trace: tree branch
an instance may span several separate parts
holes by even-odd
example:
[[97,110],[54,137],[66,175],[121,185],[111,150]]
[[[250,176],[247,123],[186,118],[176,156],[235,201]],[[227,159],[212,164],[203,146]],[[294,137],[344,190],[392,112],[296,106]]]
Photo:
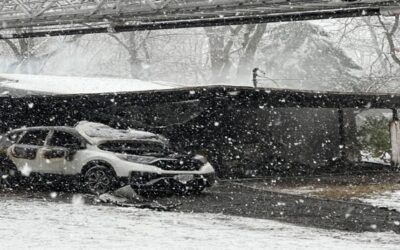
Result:
[[9,46],[16,58],[20,58],[21,56],[21,54],[17,46],[11,41],[7,39],[2,40]]
[[390,52],[390,54],[395,63],[397,63],[400,67],[400,60],[397,56],[396,53],[396,48],[394,42],[394,35],[397,30],[399,26],[399,15],[396,15],[394,24],[390,30],[388,29],[382,20],[380,16],[378,16],[378,19],[382,27],[385,31],[385,34],[388,41]]

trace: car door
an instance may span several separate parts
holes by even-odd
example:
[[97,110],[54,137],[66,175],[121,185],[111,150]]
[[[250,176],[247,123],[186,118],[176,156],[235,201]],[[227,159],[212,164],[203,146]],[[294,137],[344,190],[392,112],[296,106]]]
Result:
[[18,141],[18,142],[9,148],[8,153],[9,157],[13,162],[21,173],[25,175],[29,175],[31,173],[47,173],[43,167],[43,162],[40,154],[41,150],[44,146],[49,130],[43,129],[27,130]]
[[57,170],[57,172],[62,174],[71,175],[79,173],[80,168],[79,163],[77,160],[76,154],[79,154],[85,147],[83,140],[77,136],[69,132],[55,129],[51,132],[49,137],[43,150],[43,154],[45,162],[47,168]]

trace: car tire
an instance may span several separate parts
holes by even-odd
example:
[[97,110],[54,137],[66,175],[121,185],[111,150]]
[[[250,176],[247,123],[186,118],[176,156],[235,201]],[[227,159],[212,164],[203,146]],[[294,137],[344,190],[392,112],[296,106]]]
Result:
[[116,185],[116,178],[113,172],[107,167],[103,165],[97,163],[89,168],[85,173],[84,176],[84,186],[86,191],[90,193],[98,195],[101,194],[106,193],[110,191],[113,191]]

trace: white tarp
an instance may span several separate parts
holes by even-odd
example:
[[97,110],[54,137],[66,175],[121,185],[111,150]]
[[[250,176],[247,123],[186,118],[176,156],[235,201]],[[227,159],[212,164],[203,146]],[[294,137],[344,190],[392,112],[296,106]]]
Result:
[[399,164],[400,162],[400,125],[399,121],[392,121],[390,124],[390,135],[391,139],[392,157],[392,162],[396,164]]

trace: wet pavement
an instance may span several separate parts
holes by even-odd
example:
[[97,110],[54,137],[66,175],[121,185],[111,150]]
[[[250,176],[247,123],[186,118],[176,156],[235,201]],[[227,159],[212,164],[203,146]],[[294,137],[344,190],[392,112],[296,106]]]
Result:
[[[332,200],[319,198],[273,192],[249,187],[246,185],[234,183],[224,183],[213,188],[213,189],[198,196],[186,197],[177,197],[165,198],[170,202],[179,202],[183,204],[175,209],[177,211],[203,213],[221,213],[227,215],[241,216],[262,219],[269,219],[296,224],[302,226],[357,232],[380,231],[392,231],[400,234],[400,212],[384,208],[379,208],[372,205],[360,202]],[[162,203],[164,200],[158,200]]]

